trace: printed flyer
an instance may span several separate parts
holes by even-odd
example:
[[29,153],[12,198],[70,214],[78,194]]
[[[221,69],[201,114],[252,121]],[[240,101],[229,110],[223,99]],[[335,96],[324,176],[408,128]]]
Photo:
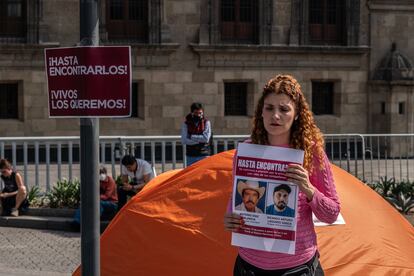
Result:
[[245,224],[237,233],[232,233],[232,245],[272,252],[295,254],[298,195],[299,189],[295,184],[288,182],[285,173],[288,165],[294,163],[299,164],[303,163],[304,151],[287,148],[243,143],[239,143],[237,151],[233,192],[233,211],[244,218]]

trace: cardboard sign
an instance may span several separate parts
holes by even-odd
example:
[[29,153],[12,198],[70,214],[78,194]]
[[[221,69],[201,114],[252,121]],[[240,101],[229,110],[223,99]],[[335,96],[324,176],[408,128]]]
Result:
[[131,52],[129,46],[105,46],[101,47],[88,47],[54,48],[45,49],[45,59],[48,89],[49,109],[49,117],[130,117],[131,113]]

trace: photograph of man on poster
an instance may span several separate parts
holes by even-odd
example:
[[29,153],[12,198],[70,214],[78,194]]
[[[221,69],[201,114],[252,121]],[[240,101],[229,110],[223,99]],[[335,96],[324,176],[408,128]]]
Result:
[[[273,190],[273,201],[270,206],[269,204],[266,208],[266,214],[271,215],[283,216],[290,217],[294,217],[295,215],[295,210],[292,208],[288,206],[289,202],[289,196],[292,192],[292,188],[296,188],[286,184],[279,184],[281,185],[276,185]],[[293,196],[296,193],[292,193]],[[291,204],[292,207],[295,204]]]
[[[235,210],[259,213],[263,213],[262,209],[258,207],[260,200],[265,193],[266,188],[260,186],[259,182],[255,181],[245,180],[239,179],[237,183],[237,190],[240,196],[240,197],[236,197],[236,204]],[[241,201],[240,198],[241,197]]]

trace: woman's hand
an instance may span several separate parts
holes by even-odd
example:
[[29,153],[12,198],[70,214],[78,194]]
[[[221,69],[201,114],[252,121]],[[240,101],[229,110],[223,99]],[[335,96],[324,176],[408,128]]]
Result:
[[244,224],[244,222],[243,218],[239,215],[235,213],[226,213],[224,217],[224,225],[226,230],[234,232],[240,229]]
[[313,186],[310,182],[308,173],[306,169],[302,166],[298,164],[289,164],[289,166],[287,170],[286,175],[288,179],[287,180],[293,183],[298,185],[299,189],[306,195],[308,200],[312,201],[315,190]]

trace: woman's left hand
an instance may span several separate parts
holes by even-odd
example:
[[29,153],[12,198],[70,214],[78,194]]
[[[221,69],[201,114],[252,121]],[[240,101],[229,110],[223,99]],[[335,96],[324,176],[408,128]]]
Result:
[[298,185],[299,189],[306,195],[310,202],[313,198],[315,188],[313,186],[310,182],[308,173],[306,169],[302,166],[298,164],[289,164],[289,166],[286,172],[287,180],[293,183]]

